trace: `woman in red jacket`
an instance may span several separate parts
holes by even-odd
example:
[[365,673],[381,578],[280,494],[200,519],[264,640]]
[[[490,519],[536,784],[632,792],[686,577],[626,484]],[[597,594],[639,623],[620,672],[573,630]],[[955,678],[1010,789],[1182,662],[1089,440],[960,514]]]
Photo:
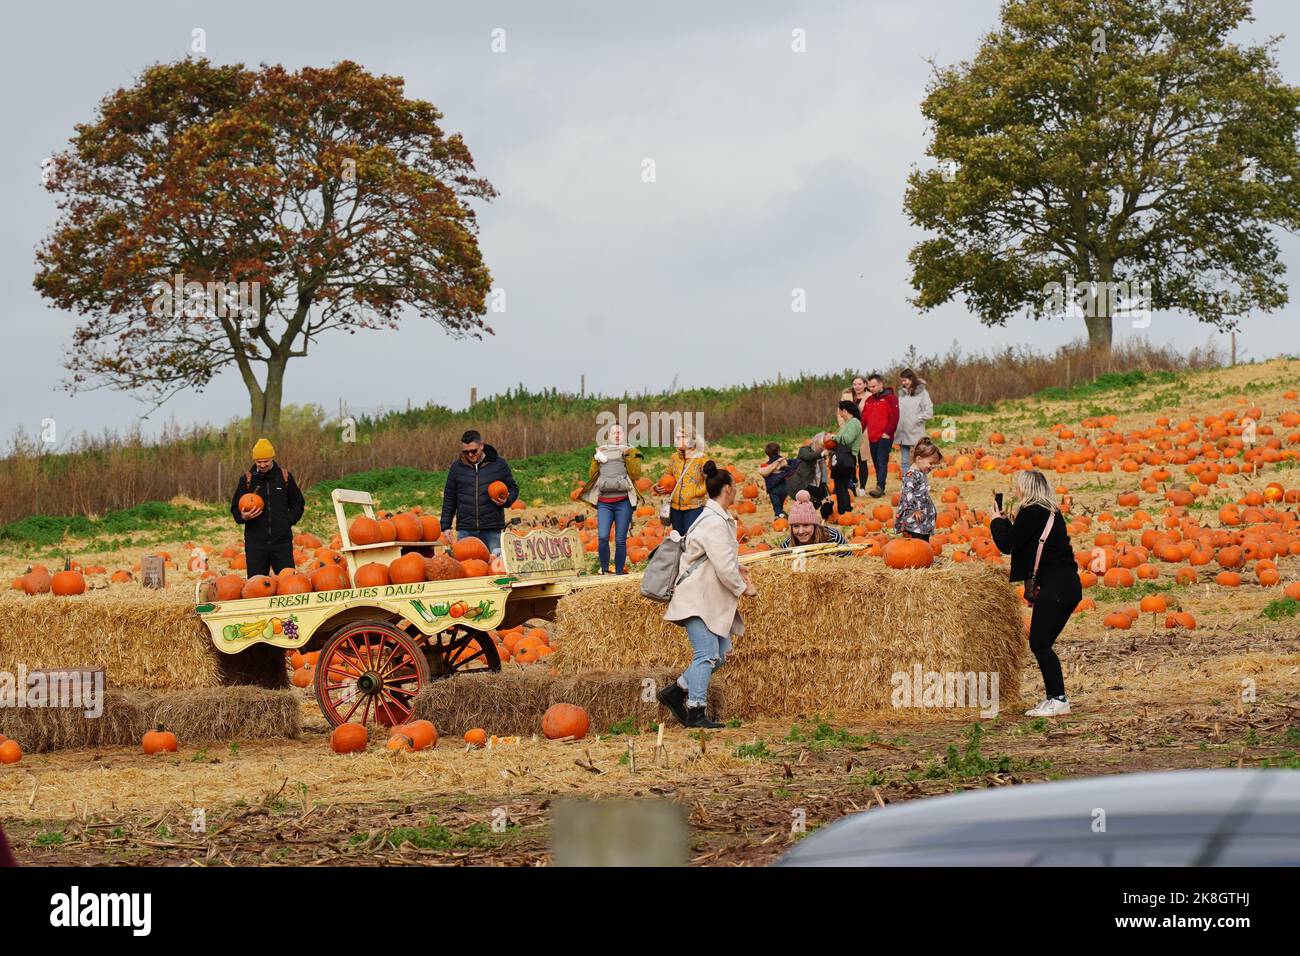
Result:
[[861,424],[870,448],[871,460],[875,469],[877,486],[869,491],[871,497],[882,497],[884,493],[890,454],[899,419],[899,404],[893,389],[884,385],[882,377],[879,373],[872,373],[867,380],[867,395],[862,404]]

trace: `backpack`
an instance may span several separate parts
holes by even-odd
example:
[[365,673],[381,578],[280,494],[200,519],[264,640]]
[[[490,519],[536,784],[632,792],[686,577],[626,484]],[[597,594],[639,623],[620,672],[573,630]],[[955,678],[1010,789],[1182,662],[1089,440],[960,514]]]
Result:
[[707,554],[702,555],[679,575],[678,570],[688,536],[706,515],[701,515],[687,532],[687,535],[678,539],[666,538],[649,557],[641,579],[640,590],[643,596],[660,603],[668,603],[672,598],[676,586],[692,574],[707,558]]

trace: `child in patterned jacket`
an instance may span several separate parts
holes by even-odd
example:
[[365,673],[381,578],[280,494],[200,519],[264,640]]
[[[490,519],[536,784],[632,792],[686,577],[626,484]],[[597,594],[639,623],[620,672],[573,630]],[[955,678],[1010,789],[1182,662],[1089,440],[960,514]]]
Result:
[[943,457],[937,446],[928,438],[922,438],[914,445],[909,469],[904,476],[893,530],[906,536],[928,541],[935,529],[937,512],[930,494],[928,472],[941,462]]

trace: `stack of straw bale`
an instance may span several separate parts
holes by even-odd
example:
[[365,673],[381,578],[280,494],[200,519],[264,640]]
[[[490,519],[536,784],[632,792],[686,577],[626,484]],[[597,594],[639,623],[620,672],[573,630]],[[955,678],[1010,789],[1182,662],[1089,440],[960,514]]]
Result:
[[[724,691],[728,714],[744,718],[891,711],[895,673],[922,671],[997,673],[1001,706],[1019,703],[1021,675],[1027,656],[1024,607],[1002,570],[978,563],[937,565],[927,569],[893,570],[874,560],[855,557],[813,557],[801,572],[786,562],[759,562],[750,568],[759,596],[740,600],[746,633],[735,640],[732,655],[714,679]],[[580,590],[559,600],[556,622],[556,669],[562,674],[665,667],[677,674],[693,657],[683,627],[662,620],[666,606],[643,599],[636,580]],[[954,711],[940,708],[931,712],[909,711],[909,715],[951,720]]]

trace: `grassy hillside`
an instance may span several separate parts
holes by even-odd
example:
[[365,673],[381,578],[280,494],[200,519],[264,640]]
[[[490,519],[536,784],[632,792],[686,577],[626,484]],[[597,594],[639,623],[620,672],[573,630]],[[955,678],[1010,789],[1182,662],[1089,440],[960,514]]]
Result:
[[[1276,389],[1279,382],[1300,382],[1300,362],[1277,360],[1249,366],[1198,372],[1135,371],[1105,375],[1070,388],[1050,387],[1030,396],[978,406],[941,405],[930,428],[950,427],[953,440],[940,443],[952,451],[980,446],[992,432],[1005,433],[1012,442],[1020,435],[1042,432],[1053,423],[1109,414],[1148,417],[1158,411]],[[160,546],[177,542],[237,539],[239,533],[230,520],[225,500],[219,503],[177,496],[166,502],[154,501],[96,516],[30,516],[0,526],[0,554],[27,561],[60,562],[63,557]],[[369,491],[387,508],[421,505],[428,510],[439,509],[446,471],[398,465],[384,468],[363,468],[306,485],[307,511],[302,526],[319,534],[332,534],[334,518],[329,494],[337,486]],[[572,449],[510,460],[526,504],[562,513],[580,510],[568,498],[574,482],[584,476],[594,447],[589,443]],[[712,445],[718,457],[749,470],[762,459],[762,445],[773,439],[790,451],[828,421],[766,434],[737,434]],[[672,449],[646,448],[646,473],[657,477]]]
[[[1101,360],[1079,344],[1045,355],[1018,350],[968,356],[955,349],[944,355],[925,357],[913,354],[890,366],[771,380],[740,386],[675,389],[664,393],[615,396],[579,396],[551,390],[531,392],[521,386],[457,412],[436,404],[355,421],[355,442],[319,408],[294,406],[284,433],[276,438],[278,457],[305,487],[385,468],[436,469],[455,455],[461,433],[473,426],[513,462],[537,459],[538,473],[554,472],[569,454],[594,442],[602,413],[614,413],[623,402],[634,412],[700,416],[712,444],[760,443],[755,436],[785,436],[817,430],[832,423],[834,403],[855,374],[879,369],[893,383],[902,364],[913,367],[929,382],[939,417],[991,412],[996,403],[1039,395],[1072,398],[1109,392],[1144,379],[1131,376],[1176,375],[1216,367],[1220,359],[1209,351],[1182,355],[1140,344],[1128,345]],[[150,443],[138,435],[82,437],[61,453],[51,454],[19,435],[9,456],[0,460],[0,522],[16,522],[34,515],[77,515],[102,521],[148,502],[181,498],[214,504],[228,499],[255,437],[238,421],[224,427],[175,430]],[[77,526],[77,534],[92,533],[93,527]]]

